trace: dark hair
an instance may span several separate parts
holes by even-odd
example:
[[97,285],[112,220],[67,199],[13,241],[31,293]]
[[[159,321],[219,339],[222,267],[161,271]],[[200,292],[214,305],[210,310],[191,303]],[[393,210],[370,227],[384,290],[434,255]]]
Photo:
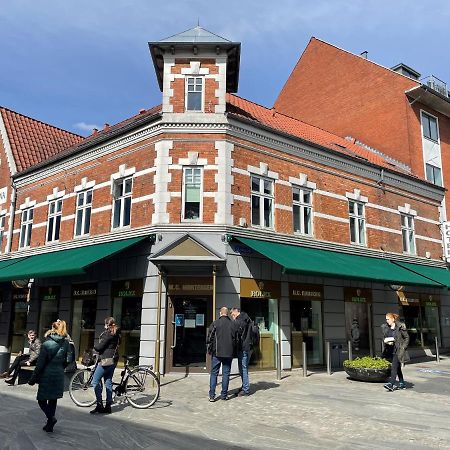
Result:
[[115,319],[112,317],[109,317],[105,318],[105,324],[110,332],[113,334],[116,334],[118,328],[116,324]]
[[240,308],[235,306],[234,305],[231,309],[232,311],[236,310],[235,311],[241,312]]

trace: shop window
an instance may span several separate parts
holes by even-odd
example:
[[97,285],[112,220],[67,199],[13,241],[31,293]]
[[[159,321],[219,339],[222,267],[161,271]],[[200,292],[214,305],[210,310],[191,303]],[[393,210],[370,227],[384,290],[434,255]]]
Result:
[[294,232],[299,233],[305,235],[312,235],[312,190],[309,189],[293,187],[292,195],[293,207],[293,220]]
[[34,213],[33,208],[29,208],[22,211],[21,220],[21,228],[19,242],[19,248],[25,248],[30,246],[32,233],[33,215]]
[[262,177],[252,176],[251,179],[251,214],[252,226],[255,226],[265,228],[273,228],[273,206],[274,202],[273,185],[273,181]]
[[38,335],[41,340],[47,331],[51,329],[53,323],[58,319],[59,303],[59,287],[46,287],[39,289],[39,299],[40,309],[39,322]]
[[5,224],[5,215],[1,215],[0,218],[0,253],[2,253],[3,244],[3,240]]
[[58,200],[52,201],[49,204],[48,220],[47,229],[47,242],[58,241],[60,236],[60,232],[62,213],[62,199]]
[[430,164],[426,163],[426,179],[432,183],[437,185],[442,187],[442,183],[441,168],[434,166]]
[[349,213],[350,227],[350,239],[352,243],[362,245],[366,245],[365,218],[364,203],[350,200],[348,202]]
[[415,254],[415,237],[414,224],[414,220],[413,216],[405,214],[401,214],[401,225],[403,248],[403,252],[410,254]]
[[93,190],[91,189],[81,192],[79,192],[77,196],[76,222],[75,227],[75,236],[79,236],[88,235],[90,231],[92,204]]
[[192,221],[200,221],[202,216],[202,175],[203,169],[200,167],[185,167],[183,170],[183,185],[182,200],[183,204],[182,213],[182,219]]
[[426,138],[436,142],[438,141],[438,129],[437,118],[433,117],[426,113],[422,112],[422,124],[423,136]]
[[14,355],[24,350],[23,349],[25,343],[26,329],[28,312],[28,305],[27,301],[28,293],[28,289],[14,289],[12,293],[13,304],[12,319],[12,328],[11,351]]
[[186,111],[202,111],[202,107],[203,101],[202,102],[203,92],[203,77],[186,77]]
[[112,227],[115,229],[125,227],[130,225],[131,217],[132,184],[132,176],[127,178],[124,178],[114,181],[113,190],[113,222]]

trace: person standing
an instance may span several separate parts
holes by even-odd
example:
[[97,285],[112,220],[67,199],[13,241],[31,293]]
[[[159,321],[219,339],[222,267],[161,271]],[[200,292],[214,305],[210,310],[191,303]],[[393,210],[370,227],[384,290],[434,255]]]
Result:
[[5,372],[0,375],[1,378],[6,378],[5,381],[7,384],[14,385],[17,377],[19,373],[21,367],[26,366],[33,366],[36,364],[39,354],[41,346],[41,343],[37,336],[36,332],[33,330],[29,330],[27,334],[29,345],[29,354],[19,354],[11,365],[8,371]]
[[[386,313],[386,324],[382,324],[382,329],[385,346],[382,356],[391,361],[391,374],[390,381],[383,386],[389,391],[393,391],[397,389],[406,389],[406,387],[403,376],[401,365],[409,359],[407,349],[409,342],[409,336],[405,324],[399,321],[399,315],[394,313]],[[399,381],[398,387],[396,383],[397,376]]]
[[215,320],[210,326],[208,330],[206,343],[207,345],[207,352],[212,356],[210,378],[209,399],[210,403],[215,401],[215,393],[219,371],[222,365],[222,387],[220,396],[222,400],[228,400],[228,390],[232,359],[235,355],[237,330],[235,325],[229,316],[227,307],[221,307],[219,319]]
[[[96,397],[96,406],[94,410],[90,411],[91,414],[101,413],[110,414],[112,402],[112,379],[119,357],[118,352],[118,348],[120,340],[120,331],[117,326],[113,317],[107,317],[105,320],[105,330],[99,337],[99,342],[94,345],[94,350],[98,352],[99,360],[95,370],[92,382]],[[101,381],[103,377],[106,391],[106,402],[103,407],[102,393],[103,387]]]
[[67,355],[69,344],[67,338],[66,325],[65,321],[61,321],[52,323],[52,328],[45,334],[46,340],[42,345],[36,365],[35,369],[28,383],[32,385],[39,383],[37,398],[39,406],[47,418],[47,423],[42,429],[47,432],[52,432],[57,420],[55,416],[57,404],[57,399],[62,398],[64,390],[64,370],[67,363]]
[[252,350],[251,321],[250,317],[244,312],[237,307],[233,307],[231,310],[231,318],[235,321],[237,328],[237,354],[239,371],[242,382],[241,388],[239,389],[238,396],[248,396],[250,393],[250,386],[248,368]]

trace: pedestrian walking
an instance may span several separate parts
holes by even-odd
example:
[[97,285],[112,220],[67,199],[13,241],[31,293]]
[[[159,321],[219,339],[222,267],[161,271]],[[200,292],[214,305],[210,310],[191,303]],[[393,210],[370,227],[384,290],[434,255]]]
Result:
[[[402,364],[409,360],[407,349],[409,342],[409,336],[405,324],[399,321],[399,315],[394,313],[386,313],[386,323],[381,326],[384,340],[384,347],[383,356],[391,362],[391,374],[390,381],[383,386],[389,391],[393,391],[397,389],[406,389],[406,388],[401,367]],[[397,376],[399,381],[398,386],[396,383]]]
[[235,321],[237,329],[237,349],[238,367],[242,383],[237,396],[246,396],[250,394],[250,383],[249,379],[248,368],[251,356],[253,344],[252,331],[252,321],[248,315],[237,307],[233,307],[231,310],[231,318]]
[[[118,352],[118,348],[120,341],[120,331],[115,322],[114,317],[107,317],[105,320],[105,330],[99,337],[99,342],[94,345],[94,350],[99,354],[99,361],[95,370],[92,383],[96,397],[96,408],[89,412],[92,414],[102,413],[107,414],[111,414],[112,396],[112,379],[119,357]],[[106,402],[103,407],[102,391],[103,391],[102,379],[104,380],[106,395]]]
[[29,353],[26,354],[21,352],[15,359],[9,368],[9,370],[1,374],[0,378],[6,378],[5,382],[10,385],[14,385],[18,375],[21,367],[28,366],[32,366],[36,365],[40,350],[41,346],[41,342],[37,337],[37,333],[33,330],[29,330],[27,334],[29,345]]
[[231,320],[228,314],[229,312],[227,307],[221,307],[219,319],[215,320],[210,326],[208,330],[206,343],[207,345],[207,352],[212,356],[210,378],[209,399],[210,403],[215,401],[215,393],[219,371],[222,365],[222,386],[220,398],[223,400],[228,400],[228,394],[229,378],[231,370],[231,364],[236,351],[236,341],[237,331],[235,323]]
[[69,344],[67,339],[66,324],[65,320],[52,323],[52,328],[45,333],[46,340],[42,345],[37,361],[35,369],[28,383],[29,385],[39,384],[37,395],[38,405],[47,417],[47,423],[42,429],[47,432],[52,432],[57,421],[55,416],[58,399],[63,397],[64,387],[64,370],[67,363],[67,359]]

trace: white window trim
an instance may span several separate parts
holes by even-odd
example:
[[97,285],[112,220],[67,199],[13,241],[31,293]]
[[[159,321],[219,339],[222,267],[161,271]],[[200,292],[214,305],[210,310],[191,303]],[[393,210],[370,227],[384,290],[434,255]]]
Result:
[[[92,223],[93,204],[94,190],[93,186],[95,185],[95,181],[89,189],[89,187],[83,190],[76,191],[77,193],[76,198],[75,196],[76,206],[74,218],[74,228],[73,233],[74,239],[82,238],[90,235],[90,231]],[[90,205],[91,213],[91,221],[88,234],[83,232],[85,223],[85,210],[89,207],[85,205],[81,207],[78,206],[78,196],[81,194],[85,194],[89,191],[92,191],[92,196]],[[82,233],[78,235],[76,234],[78,210],[83,209],[81,229]],[[86,186],[89,184],[87,183],[84,185]]]
[[[114,221],[114,204],[116,199],[112,196],[112,203],[111,226],[111,231],[116,231],[125,229],[129,229],[131,226],[133,198],[134,176],[130,175],[132,176],[127,176],[114,179],[112,183],[112,192],[114,195],[114,187],[115,183],[120,183],[118,182],[124,183],[126,179],[131,179],[131,190],[129,195],[125,195],[120,198],[124,199],[128,197],[132,198],[131,199],[130,206],[130,224],[124,226],[119,224],[123,223],[123,216],[124,208],[121,208],[121,215],[118,227],[113,227]],[[92,210],[91,213],[92,215]]]
[[[186,113],[203,113],[205,108],[205,77],[199,74],[195,75],[194,74],[190,74],[185,76],[185,107],[184,109]],[[201,109],[199,110],[189,110],[188,107],[188,79],[191,78],[199,78],[202,80],[201,99]],[[195,83],[194,81],[194,85],[195,87]]]
[[36,206],[36,200],[30,200],[30,196],[25,199],[25,202],[19,206],[19,213],[21,213],[21,211],[26,209],[33,208]]
[[135,172],[136,174],[136,168],[134,167],[127,168],[125,164],[119,166],[119,171],[111,175],[110,180],[110,184],[111,194],[113,194],[114,184],[117,180],[126,178],[131,177],[135,178],[134,177]]
[[80,185],[75,186],[74,191],[76,193],[78,193],[82,191],[86,191],[90,189],[94,189],[95,184],[96,184],[95,180],[91,181],[88,182],[86,177],[85,177],[81,179],[81,181]]
[[[20,208],[21,212],[21,221],[19,231],[19,244],[18,248],[21,249],[26,249],[30,248],[31,244],[31,240],[33,227],[34,215],[34,210],[33,213],[33,218],[31,221],[29,220],[24,224],[22,218],[23,220],[23,213],[28,210],[34,209],[34,205],[31,206],[27,208],[22,208],[22,204]],[[28,227],[32,227],[31,228],[30,242],[26,245],[21,246],[22,238],[23,227],[25,224],[25,233],[27,234]],[[25,202],[25,205],[29,199],[28,197]],[[34,202],[29,202],[29,203],[33,203]],[[36,204],[35,200],[34,204]]]
[[58,187],[56,187],[53,189],[53,193],[47,196],[47,202],[49,202],[49,203],[53,201],[61,198],[64,197],[65,194],[65,190],[61,191],[59,191]]
[[[368,247],[367,227],[365,213],[365,203],[367,203],[367,199],[365,201],[355,200],[349,197],[348,202],[348,206],[350,205],[350,201],[354,203],[357,211],[358,204],[362,205],[363,211],[362,217],[357,214],[350,212],[350,208],[348,208],[349,212],[349,220],[350,242],[351,244],[363,247]],[[356,227],[355,230],[355,236],[356,240],[354,243],[351,239],[351,218],[354,218]],[[359,229],[359,221],[363,220],[364,243],[360,242],[361,240],[361,235]]]
[[[181,208],[181,222],[188,222],[195,223],[203,221],[203,213],[204,181],[204,167],[201,166],[192,165],[188,166],[184,166],[182,172],[182,188],[181,197],[182,201]],[[199,219],[187,219],[184,217],[185,205],[185,173],[186,169],[194,169],[196,168],[201,170],[200,191],[200,198]]]
[[[275,230],[275,181],[273,178],[259,175],[260,174],[250,173],[250,217],[251,227],[259,229],[264,229]],[[252,177],[256,177],[260,180],[264,180],[269,181],[272,185],[272,195],[264,194],[260,192],[261,188],[261,181],[260,184],[260,188],[257,194],[261,199],[268,198],[272,200],[271,216],[271,220],[272,226],[268,227],[264,226],[264,202],[260,203],[260,225],[253,224],[252,219],[253,214],[251,210],[252,206],[252,197],[255,193],[252,189]]]
[[[420,120],[422,137],[427,140],[439,145],[441,145],[440,144],[439,121],[437,116],[435,116],[427,111],[421,109],[420,111],[421,121]],[[434,140],[425,136],[423,126],[423,117],[424,115],[428,116],[436,120],[437,141]]]
[[[405,254],[412,255],[416,255],[417,253],[417,247],[415,229],[415,218],[413,214],[403,213],[401,213],[400,217],[401,221],[402,243],[403,253]],[[413,239],[414,251],[411,251],[409,240],[409,238],[407,241],[408,245],[408,249],[405,250],[403,247],[403,230],[407,230],[407,232],[412,231],[413,235]],[[404,224],[404,220],[403,222],[404,217],[410,217],[412,220],[412,228],[405,227]]]
[[[51,244],[60,242],[59,241],[59,239],[53,239],[49,240],[48,237],[48,232],[50,223],[50,219],[53,218],[54,219],[53,224],[52,237],[56,236],[55,235],[55,226],[57,217],[59,216],[61,217],[60,221],[59,236],[61,233],[61,228],[63,213],[62,215],[63,205],[63,199],[61,198],[64,194],[60,196],[58,197],[60,198],[56,198],[53,200],[49,201],[48,207],[47,222],[46,230],[45,232],[46,244]],[[61,201],[61,211],[57,212],[56,206],[59,201]],[[55,206],[55,212],[52,214],[50,214],[50,208],[53,203]]]
[[413,216],[413,217],[417,216],[417,212],[411,208],[410,204],[407,203],[406,202],[404,206],[399,206],[398,209],[399,213],[402,214]]
[[[306,182],[304,185],[292,185],[292,194],[294,189],[299,189],[302,191],[308,191],[311,196],[311,204],[306,204],[301,201],[294,201],[292,197],[292,213],[295,206],[299,206],[301,211],[305,207],[309,207],[311,211],[310,218],[310,225],[311,233],[308,234],[304,232],[304,224],[302,218],[304,214],[300,214],[300,226],[301,230],[299,231],[294,230],[294,234],[298,235],[311,237],[314,236],[314,211],[313,207],[314,199],[314,191],[312,187],[309,187]],[[310,186],[316,186],[316,183],[309,183]],[[292,217],[292,221],[294,221],[293,216]],[[303,196],[301,194],[301,199]]]
[[352,200],[356,202],[363,203],[368,203],[368,197],[363,196],[361,195],[361,191],[358,189],[353,189],[355,190],[351,193],[352,192],[346,192],[346,198]]

